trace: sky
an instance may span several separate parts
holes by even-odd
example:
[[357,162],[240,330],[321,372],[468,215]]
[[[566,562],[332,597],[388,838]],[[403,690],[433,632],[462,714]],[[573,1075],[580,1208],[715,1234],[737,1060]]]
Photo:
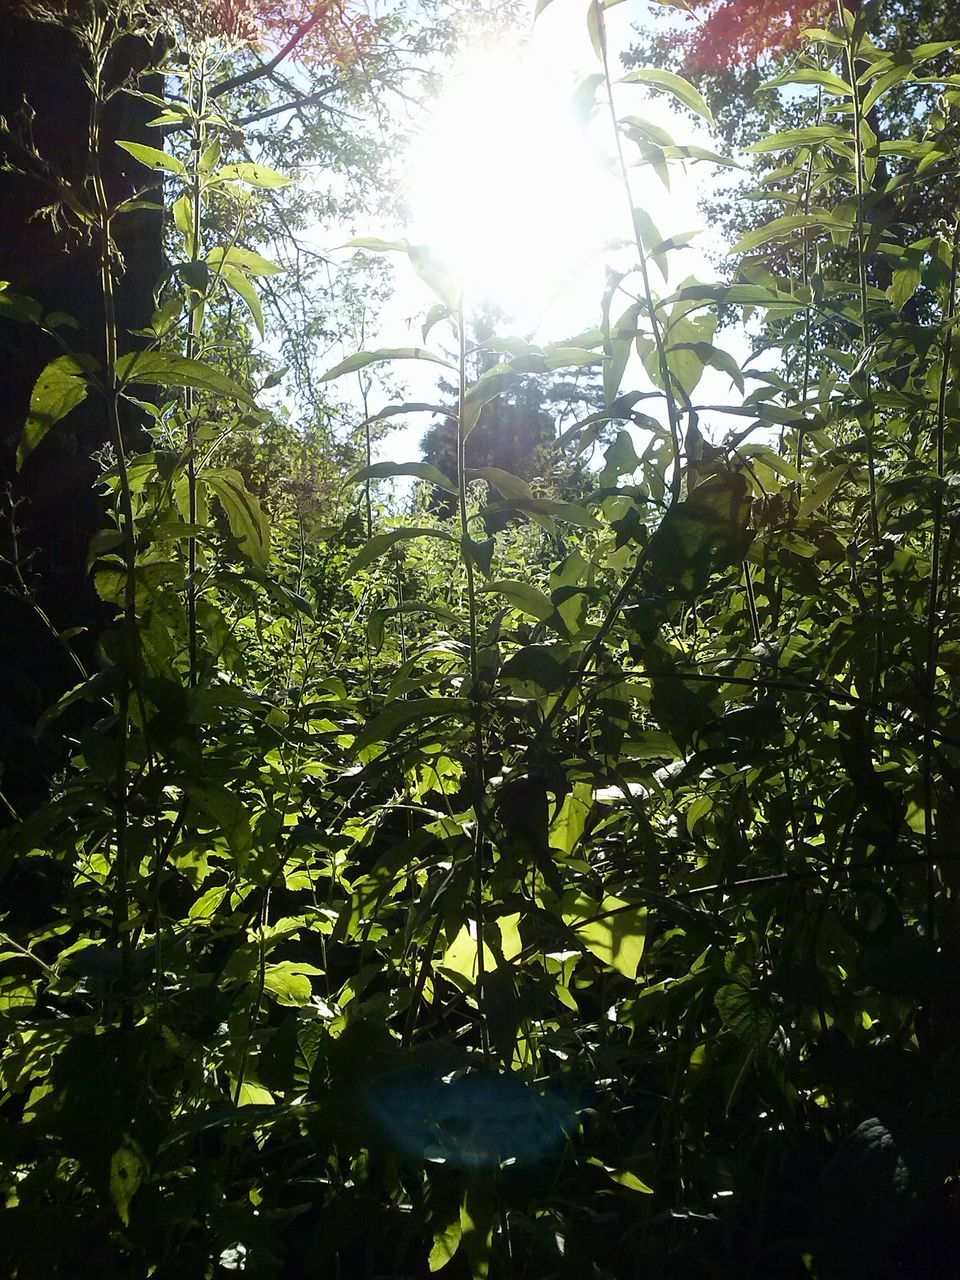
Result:
[[[585,0],[553,0],[535,22],[529,17],[526,38],[468,47],[446,72],[442,91],[410,145],[404,165],[410,221],[403,227],[370,226],[364,233],[428,245],[462,280],[467,307],[493,304],[508,314],[502,330],[538,342],[558,341],[598,324],[606,267],[635,260],[635,249],[622,247],[632,235],[628,202],[614,167],[609,114],[599,109],[590,121],[575,105],[574,92],[585,77],[601,69],[587,32]],[[672,166],[670,191],[649,167],[632,170],[634,202],[644,207],[665,237],[698,229],[693,246],[671,256],[669,282],[654,276],[654,288],[669,293],[689,275],[708,281],[718,274],[707,255],[724,249],[714,233],[706,232],[697,202],[718,182],[715,165]],[[435,299],[402,255],[394,255],[396,292],[366,336],[366,347],[422,346],[422,317]],[[669,130],[677,142],[712,146],[709,130],[671,108],[672,99],[635,84],[617,89],[619,113],[640,115]],[[610,64],[613,69],[647,7],[644,0],[628,0],[606,11]],[[378,448],[378,458],[394,461],[418,459],[420,437],[432,419],[425,415],[398,422]],[[393,387],[405,383],[404,399],[436,401],[436,366],[408,361],[395,367]],[[732,393],[728,377],[708,369],[696,397],[702,403],[728,402]],[[720,340],[739,359],[747,354],[746,335],[731,329]],[[623,389],[650,387],[638,359],[626,371]],[[372,413],[398,398],[372,385],[369,402]],[[352,397],[357,390],[343,379],[337,393]],[[338,249],[330,255],[343,262],[354,250]],[[428,340],[433,347],[445,340],[438,328]],[[352,352],[330,353],[331,364]]]

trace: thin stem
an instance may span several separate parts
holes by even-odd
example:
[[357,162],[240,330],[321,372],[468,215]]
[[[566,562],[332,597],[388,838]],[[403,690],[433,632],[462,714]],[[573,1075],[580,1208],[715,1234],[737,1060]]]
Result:
[[629,207],[639,261],[645,302],[657,353],[659,370],[666,401],[669,425],[674,451],[674,467],[671,483],[673,501],[679,501],[681,481],[681,462],[680,415],[675,396],[664,337],[652,291],[647,255],[644,248],[641,227],[633,197],[629,173],[624,154],[619,123],[613,95],[613,86],[609,67],[604,10],[603,4],[597,3],[595,7],[598,14],[600,47],[607,101],[615,143],[620,176]]
[[[196,114],[195,130],[192,140],[192,167],[190,188],[191,208],[191,243],[189,247],[191,263],[196,264],[200,257],[202,210],[202,175],[200,165],[205,144],[206,86],[206,49],[201,47],[195,96],[191,85],[191,98],[195,100]],[[187,609],[189,685],[196,688],[198,678],[197,583],[197,541],[192,532],[188,539]],[[197,524],[198,506],[196,452],[195,394],[191,387],[185,390],[185,407],[187,423],[187,462],[189,521],[192,528]],[[191,305],[184,353],[188,359],[195,359],[199,343],[203,318],[201,305]]]
[[756,644],[761,644],[762,636],[751,568],[748,561],[743,561],[744,580],[754,640]]
[[[868,287],[865,224],[865,175],[862,130],[863,120],[860,88],[857,82],[856,55],[853,32],[847,30],[842,0],[836,0],[840,24],[846,35],[846,59],[853,104],[855,165],[857,258],[862,361],[869,346]],[[879,694],[883,665],[884,636],[883,632],[884,582],[882,563],[880,556],[881,542],[877,494],[877,475],[874,433],[874,422],[869,367],[862,375],[865,385],[863,426],[867,449],[869,484],[869,509],[871,536],[875,559],[876,594],[875,609],[875,659],[870,702],[876,704]]]
[[[614,136],[620,175],[629,208],[639,260],[645,300],[657,353],[659,369],[665,397],[674,455],[674,465],[671,480],[671,507],[680,501],[682,481],[680,429],[680,415],[668,362],[666,346],[653,295],[646,253],[644,249],[641,228],[633,198],[630,178],[623,150],[610,73],[603,6],[597,4],[601,54],[608,107]],[[543,738],[563,711],[570,695],[577,687],[605,642],[623,607],[635,592],[645,568],[650,543],[640,551],[632,570],[621,586],[599,627],[538,730],[537,739]]]
[[941,550],[944,512],[945,436],[947,405],[953,349],[953,324],[956,312],[956,297],[960,251],[960,218],[955,225],[951,249],[951,273],[945,317],[945,328],[942,345],[942,368],[939,382],[935,436],[937,486],[934,506],[930,582],[926,624],[926,661],[923,766],[925,827],[924,834],[925,848],[929,859],[928,902],[928,927],[933,937],[936,878],[932,860],[934,848],[933,722],[935,709],[936,681],[940,634],[938,624],[941,577]]
[[127,773],[130,736],[130,705],[132,688],[138,683],[139,645],[136,611],[136,528],[119,411],[118,358],[118,330],[113,272],[114,264],[111,208],[107,197],[100,159],[101,136],[104,102],[104,68],[110,45],[109,33],[102,19],[96,21],[92,43],[91,106],[88,138],[100,253],[101,284],[104,310],[104,384],[110,427],[117,459],[119,504],[125,574],[123,613],[124,656],[123,677],[118,698],[119,741],[117,754],[115,836],[116,840],[115,891],[112,930],[113,945],[119,944],[121,959],[121,1025],[132,1026],[132,964],[129,907],[129,852],[128,848],[129,804]]
[[484,992],[485,970],[483,931],[484,915],[483,902],[485,847],[483,808],[486,790],[482,716],[479,697],[480,683],[476,589],[474,568],[470,546],[466,473],[466,432],[464,428],[466,391],[466,338],[463,302],[461,297],[458,312],[458,396],[457,429],[458,502],[462,557],[465,566],[469,630],[470,692],[473,709],[473,749],[475,774],[475,823],[473,883],[473,908],[476,928],[477,956],[477,1000],[482,1052],[485,1059],[489,1057],[490,1049],[488,1028],[484,1010]]

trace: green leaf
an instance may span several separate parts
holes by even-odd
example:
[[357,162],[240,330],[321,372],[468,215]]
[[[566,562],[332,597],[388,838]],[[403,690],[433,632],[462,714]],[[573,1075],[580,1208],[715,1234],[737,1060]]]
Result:
[[407,601],[402,605],[372,610],[367,623],[367,637],[372,650],[379,651],[383,644],[385,623],[389,618],[420,613],[428,613],[455,626],[458,621],[457,615],[450,610],[441,605],[415,601]]
[[488,584],[484,589],[487,593],[503,595],[513,607],[542,621],[549,619],[554,613],[554,605],[546,594],[529,583],[512,580],[497,580]]
[[188,920],[205,921],[211,919],[229,892],[229,885],[217,885],[206,890],[191,906],[188,913]]
[[428,1265],[430,1273],[438,1272],[449,1263],[456,1254],[460,1246],[462,1235],[462,1231],[459,1219],[443,1227],[436,1229],[433,1235],[433,1243],[429,1254]]
[[404,463],[380,462],[359,470],[348,477],[347,483],[360,483],[370,480],[409,476],[423,480],[449,493],[456,495],[458,491],[456,484],[432,464],[414,462]]
[[419,412],[424,412],[436,415],[446,415],[450,412],[446,406],[422,402],[406,402],[399,404],[389,405],[376,414],[372,416],[366,421],[371,424],[394,417]]
[[144,1162],[138,1151],[130,1145],[125,1144],[115,1151],[111,1157],[109,1185],[111,1197],[120,1219],[125,1226],[129,1226],[129,1206],[142,1182],[144,1170]]
[[572,853],[582,837],[593,802],[593,788],[591,784],[578,782],[564,799],[562,806],[550,824],[549,833],[549,846],[568,856]]
[[169,172],[177,176],[184,176],[186,172],[185,164],[177,158],[159,149],[143,144],[117,140],[116,145],[127,152],[142,164],[154,171],[159,170]]
[[251,394],[238,383],[211,365],[170,352],[146,351],[130,353],[119,358],[116,365],[117,378],[121,386],[140,383],[170,387],[185,387],[222,395],[256,409],[256,403]]
[[471,703],[467,698],[453,698],[429,697],[416,699],[398,700],[388,705],[378,716],[367,722],[355,740],[354,751],[358,752],[373,744],[392,741],[399,731],[418,721],[433,719],[463,719],[470,713]]
[[388,348],[371,351],[362,351],[356,353],[322,375],[319,381],[328,381],[377,363],[402,359],[415,359],[435,363],[447,368],[456,370],[457,366],[451,362],[423,348],[409,347],[411,348]]
[[852,223],[830,215],[821,213],[816,215],[793,214],[780,216],[741,237],[731,250],[731,254],[741,254],[749,252],[772,241],[794,237],[798,231],[814,227],[831,229],[836,228],[847,230],[851,229]]
[[643,68],[631,72],[621,79],[621,83],[640,83],[669,93],[712,126],[715,125],[715,120],[706,102],[697,89],[681,76],[658,68]]
[[587,12],[587,32],[597,59],[603,62],[605,38],[602,22],[602,0],[591,0]]
[[218,181],[238,181],[255,187],[269,189],[281,188],[290,185],[292,180],[273,169],[260,164],[249,162],[241,162],[223,166],[216,175]]
[[270,555],[270,525],[258,499],[246,489],[241,473],[231,469],[202,471],[200,478],[207,489],[214,493],[221,503],[232,533],[239,543],[242,551],[257,564],[264,566],[268,563]]
[[256,289],[244,273],[230,266],[221,266],[220,275],[225,284],[243,300],[253,319],[261,338],[265,336],[264,318],[259,296]]
[[690,350],[695,354],[702,365],[708,364],[722,372],[728,374],[737,389],[743,394],[745,387],[743,374],[738,363],[730,354],[706,342],[683,342],[670,345],[670,352],[686,350]]
[[313,994],[310,975],[320,975],[324,972],[316,966],[297,961],[280,961],[266,966],[264,974],[264,988],[281,1006],[300,1007],[310,1004]]
[[894,271],[892,283],[887,291],[887,295],[892,305],[898,312],[902,311],[907,302],[914,295],[922,280],[922,272],[920,266],[907,266]]
[[833,468],[818,480],[813,489],[804,496],[800,504],[799,514],[802,518],[810,515],[826,503],[846,476],[850,468],[850,464],[846,463]]
[[469,478],[480,478],[489,482],[507,499],[531,499],[533,495],[526,481],[501,468],[491,467],[472,468],[468,472]]
[[339,248],[356,248],[368,250],[376,253],[399,252],[408,252],[409,244],[406,239],[390,241],[377,237],[367,236],[353,238]]
[[471,1280],[488,1280],[492,1248],[493,1230],[497,1212],[497,1199],[491,1175],[477,1170],[468,1182],[460,1213],[463,1251],[467,1258]]
[[181,784],[188,797],[212,822],[222,833],[231,850],[241,858],[249,853],[252,847],[252,833],[248,815],[239,797],[228,788],[207,780],[184,779]]
[[[460,979],[459,985],[465,988],[475,986],[478,974],[478,945],[472,926],[464,924],[459,930],[439,961],[438,966]],[[496,968],[496,958],[485,941],[483,947],[484,970],[488,973]]]
[[790,84],[809,85],[820,87],[830,94],[837,96],[853,96],[853,88],[836,74],[825,70],[813,69],[801,69],[788,72],[760,85],[759,89],[771,89]]
[[[564,919],[573,925],[578,936],[595,956],[603,963],[632,979],[636,979],[645,946],[647,926],[647,908],[642,906],[634,906],[617,897],[606,896],[597,910],[590,899],[581,898],[563,913]],[[585,924],[576,923],[578,917],[587,917]],[[601,919],[592,919],[593,916],[605,916]]]
[[25,460],[52,427],[86,399],[88,388],[89,368],[79,356],[63,355],[50,362],[40,374],[32,390],[28,414],[17,449],[17,470],[21,468]]
[[398,542],[417,539],[423,537],[430,537],[449,542],[456,542],[454,536],[446,531],[431,527],[418,526],[394,529],[370,538],[348,566],[345,575],[348,579],[360,569],[387,552]]
[[210,250],[206,257],[207,265],[214,271],[226,266],[235,268],[247,275],[252,277],[280,274],[284,273],[284,268],[270,261],[255,251],[237,246],[226,248],[218,247]]
[[408,257],[416,273],[428,286],[450,312],[456,312],[460,306],[461,289],[459,284],[448,267],[425,245],[412,244],[408,248]]
[[520,376],[507,365],[499,365],[487,372],[467,390],[462,407],[462,422],[464,438],[468,437],[477,425],[482,408],[505,391],[517,384]]
[[624,1187],[642,1194],[653,1194],[653,1189],[646,1185],[634,1174],[627,1170],[612,1168],[606,1165],[599,1159],[594,1156],[587,1159],[588,1164],[602,1169],[613,1181]]
[[706,587],[712,573],[741,563],[752,539],[749,523],[751,500],[747,481],[739,471],[714,475],[696,487],[686,500],[670,508],[649,543],[648,562],[661,583],[672,585],[684,598],[693,599]]
[[705,794],[695,798],[687,811],[686,818],[686,826],[688,833],[692,836],[699,821],[714,808],[714,801],[711,796]]
[[736,983],[720,987],[716,992],[715,1004],[724,1024],[752,1051],[759,1053],[765,1049],[776,1026],[772,1012],[760,993]]
[[782,131],[769,136],[747,147],[746,152],[756,154],[801,148],[816,148],[825,145],[851,141],[850,135],[836,125],[817,125]]

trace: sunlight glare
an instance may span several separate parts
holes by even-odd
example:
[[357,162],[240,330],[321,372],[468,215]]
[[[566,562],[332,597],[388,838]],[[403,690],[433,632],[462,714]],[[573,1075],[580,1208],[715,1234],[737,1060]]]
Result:
[[485,48],[467,54],[448,77],[428,124],[411,149],[408,186],[412,238],[427,244],[460,276],[469,302],[493,304],[508,313],[524,332],[530,332],[568,310],[562,303],[586,271],[599,291],[603,278],[599,258],[605,242],[624,231],[615,184],[604,168],[572,103],[574,83],[537,58],[534,42],[519,49]]

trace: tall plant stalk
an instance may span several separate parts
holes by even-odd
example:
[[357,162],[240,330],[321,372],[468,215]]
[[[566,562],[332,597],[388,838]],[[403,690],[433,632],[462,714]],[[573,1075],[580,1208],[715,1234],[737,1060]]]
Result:
[[485,977],[484,940],[484,889],[486,840],[484,810],[486,791],[486,775],[483,740],[483,723],[480,702],[480,676],[478,642],[478,616],[475,573],[471,550],[466,472],[466,444],[465,415],[467,392],[465,314],[461,292],[457,311],[458,353],[457,458],[458,480],[458,504],[461,552],[465,568],[469,633],[470,695],[473,709],[472,726],[475,779],[475,819],[473,865],[473,910],[475,919],[477,950],[476,988],[482,1053],[486,1059],[490,1052],[489,1034],[485,1013],[484,987]]
[[944,518],[945,444],[948,393],[951,381],[960,251],[960,217],[954,227],[951,245],[951,265],[942,344],[942,366],[939,380],[934,437],[937,484],[935,493],[931,542],[931,569],[926,621],[925,702],[923,760],[924,827],[925,848],[928,859],[928,929],[932,937],[935,930],[935,898],[937,886],[934,836],[933,725],[934,719],[940,632],[938,624],[941,592],[943,527]]
[[136,526],[119,408],[120,390],[117,371],[119,353],[114,271],[113,213],[106,190],[101,163],[103,114],[106,98],[105,70],[114,34],[107,19],[98,13],[92,19],[89,38],[91,99],[88,139],[100,261],[100,272],[103,307],[103,386],[118,475],[118,497],[124,566],[122,678],[118,695],[118,736],[115,784],[115,881],[112,934],[121,956],[121,1024],[132,1025],[132,959],[129,899],[130,892],[128,763],[131,725],[131,695],[139,680],[139,641],[136,611]]
[[[190,201],[191,228],[190,261],[195,266],[200,260],[202,225],[202,199],[203,177],[201,166],[206,140],[207,82],[207,49],[201,43],[195,75],[192,66],[190,77],[190,97],[194,112],[194,129],[191,148]],[[187,599],[188,661],[190,687],[195,687],[198,681],[197,576],[197,539],[191,531],[187,544],[188,560]],[[189,524],[196,527],[198,510],[195,404],[195,391],[188,387],[185,391],[185,403],[187,438],[187,467]],[[191,301],[184,353],[189,360],[196,357],[201,337],[204,304],[202,297]]]
[[[673,469],[671,477],[671,506],[680,501],[683,477],[680,424],[681,415],[669,365],[665,336],[657,312],[657,305],[651,284],[648,257],[644,247],[641,227],[633,197],[632,186],[623,148],[610,71],[607,37],[603,4],[595,3],[605,94],[615,145],[620,179],[628,207],[639,261],[645,306],[650,321],[666,405],[673,452]],[[545,737],[563,711],[570,696],[578,686],[601,650],[621,611],[636,590],[646,566],[647,552],[646,547],[639,552],[632,569],[616,594],[592,640],[588,643],[578,665],[570,675],[538,730],[538,739]]]
[[881,539],[877,493],[877,469],[875,443],[875,420],[871,388],[871,377],[866,358],[870,343],[868,304],[867,239],[865,227],[865,191],[866,187],[862,101],[857,75],[857,41],[855,20],[850,24],[842,0],[837,0],[837,9],[840,26],[845,35],[845,55],[852,98],[854,136],[857,268],[862,372],[864,391],[862,420],[867,451],[869,494],[869,522],[875,565],[874,627],[875,631],[874,662],[868,723],[873,726],[882,677],[884,645],[884,577],[881,556]]

